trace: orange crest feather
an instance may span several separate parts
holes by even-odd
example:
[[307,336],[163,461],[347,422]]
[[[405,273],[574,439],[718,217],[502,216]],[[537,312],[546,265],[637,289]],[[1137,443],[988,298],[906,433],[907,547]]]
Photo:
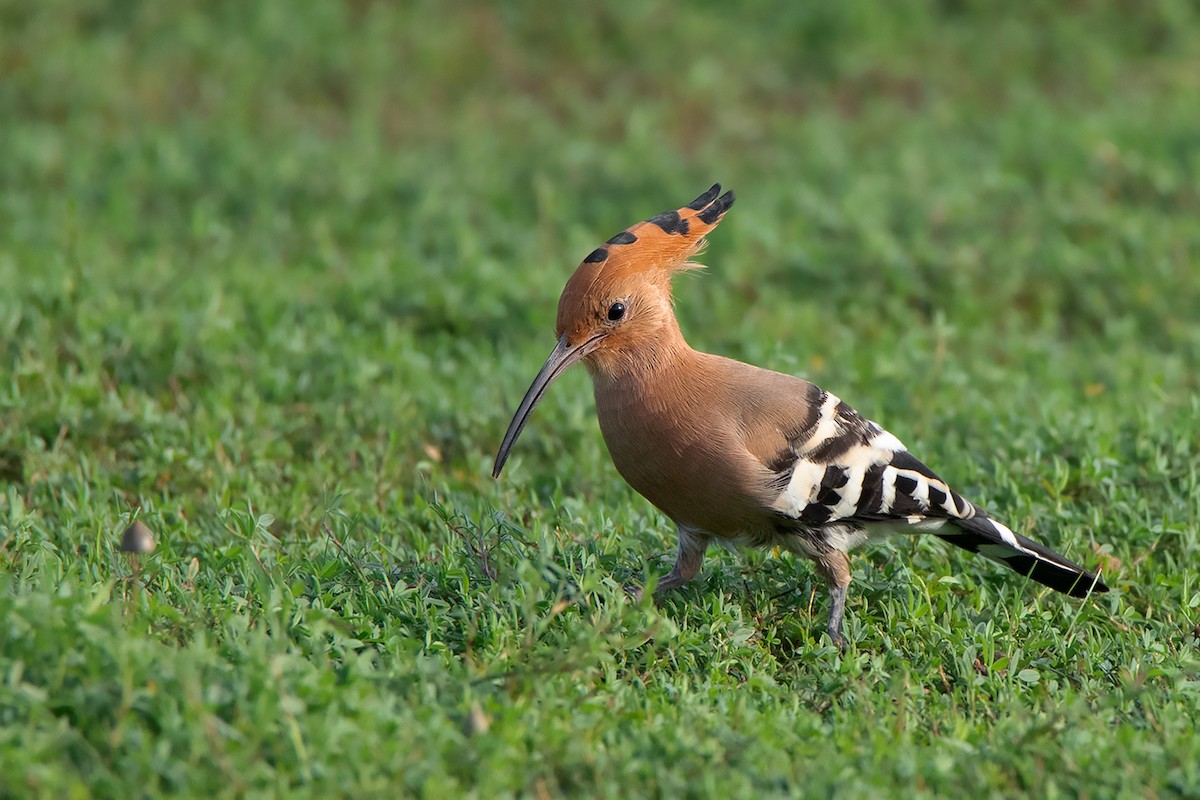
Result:
[[665,212],[633,226],[609,239],[607,243],[593,251],[582,262],[581,269],[586,265],[592,265],[607,272],[637,272],[655,270],[677,271],[691,267],[687,260],[703,248],[706,235],[716,227],[734,202],[734,194],[731,190],[721,195],[721,184],[714,184],[709,190],[678,210]]

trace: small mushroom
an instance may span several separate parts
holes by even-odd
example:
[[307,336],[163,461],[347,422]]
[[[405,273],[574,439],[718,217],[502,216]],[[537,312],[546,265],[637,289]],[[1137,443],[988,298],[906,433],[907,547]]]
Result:
[[140,586],[140,578],[141,566],[139,562],[139,558],[152,552],[156,545],[154,537],[149,527],[140,521],[135,521],[124,530],[120,546],[120,550],[128,555],[132,568],[132,573],[128,579],[135,587]]
[[491,721],[489,717],[483,710],[481,704],[477,701],[473,701],[470,705],[467,715],[463,723],[463,730],[469,736],[486,734],[490,728]]
[[135,521],[126,528],[123,535],[120,548],[124,552],[134,554],[147,554],[153,551],[156,547],[154,536],[148,527],[140,521]]

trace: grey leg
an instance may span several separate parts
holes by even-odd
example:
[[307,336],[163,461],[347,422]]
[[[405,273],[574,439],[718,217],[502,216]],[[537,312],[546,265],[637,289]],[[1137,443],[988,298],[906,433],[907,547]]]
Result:
[[[707,534],[677,525],[679,539],[676,560],[673,569],[657,583],[655,590],[657,596],[688,583],[698,573],[711,538]],[[633,598],[640,600],[644,592],[644,586],[631,586],[626,589]]]
[[842,650],[846,650],[846,643],[843,634],[843,623],[845,603],[847,595],[847,587],[830,586],[831,607],[827,631],[833,643]]
[[676,561],[672,570],[656,586],[655,593],[660,594],[684,585],[694,578],[700,568],[711,537],[699,531],[678,526],[678,547]]
[[831,604],[827,630],[833,643],[844,652],[847,647],[843,634],[843,620],[848,586],[850,582],[849,560],[846,554],[840,551],[832,551],[815,559],[819,571],[828,580]]

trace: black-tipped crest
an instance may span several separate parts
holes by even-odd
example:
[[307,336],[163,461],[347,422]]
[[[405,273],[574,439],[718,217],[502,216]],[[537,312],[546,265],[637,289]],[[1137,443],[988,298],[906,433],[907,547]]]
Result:
[[672,210],[673,211],[664,212],[649,219],[648,222],[657,226],[664,232],[668,234],[682,235],[686,236],[689,232],[689,224],[687,220],[682,218],[678,211]]
[[612,236],[605,245],[595,250],[584,259],[583,265],[602,269],[613,275],[615,271],[665,268],[670,270],[687,268],[689,258],[702,247],[704,238],[732,206],[735,198],[732,190],[721,194],[722,184],[716,183],[690,203],[676,210],[665,211]]
[[719,194],[721,190],[721,184],[715,183],[711,188],[691,202],[686,207],[692,210],[699,211],[703,209],[711,203]]
[[[735,200],[735,196],[732,190],[730,190],[705,207],[700,212],[697,216],[703,223],[711,225],[715,223],[733,204]],[[713,190],[719,191],[720,187],[718,184]]]

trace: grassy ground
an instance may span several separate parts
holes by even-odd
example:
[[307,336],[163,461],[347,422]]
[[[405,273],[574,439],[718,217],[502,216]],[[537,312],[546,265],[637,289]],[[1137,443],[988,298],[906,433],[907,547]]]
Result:
[[[0,797],[462,796],[1173,797],[1200,792],[1200,577],[1200,14],[1195,3],[1055,3],[915,2],[503,4],[457,2],[163,3],[4,0],[0,18]],[[670,526],[620,481],[603,450],[582,370],[551,390],[498,483],[487,472],[510,413],[550,347],[557,292],[583,254],[625,225],[685,202],[718,179],[740,196],[707,253],[708,273],[679,281],[680,320],[693,345],[815,379],[890,428],[965,494],[1078,560],[1105,568],[1113,593],[1074,603],[937,542],[898,540],[857,557],[844,657],[820,636],[827,607],[807,564],[766,554],[715,554],[697,583],[657,608],[625,598],[622,584],[666,571]],[[159,549],[135,568],[116,548],[134,516],[157,532]]]

